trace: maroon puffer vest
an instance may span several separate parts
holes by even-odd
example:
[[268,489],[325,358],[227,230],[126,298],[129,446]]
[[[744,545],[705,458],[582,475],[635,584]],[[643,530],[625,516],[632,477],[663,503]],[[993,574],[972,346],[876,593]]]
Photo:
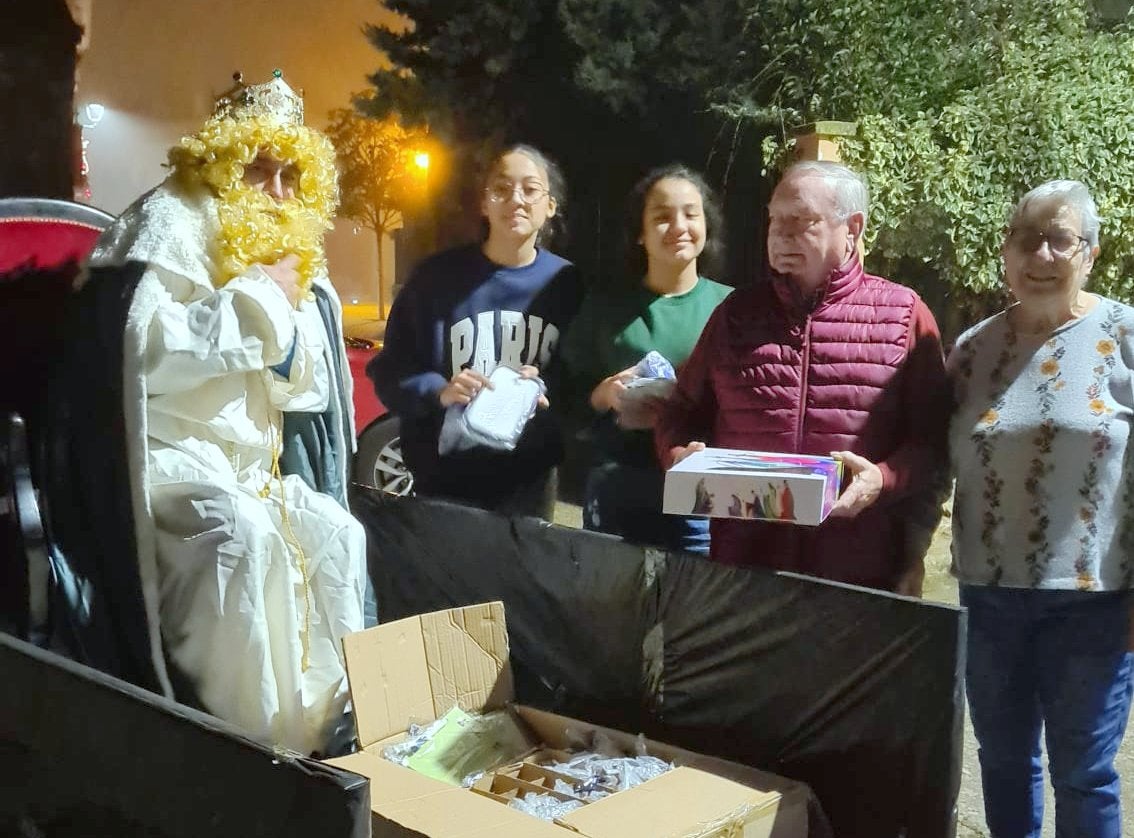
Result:
[[[726,322],[713,364],[712,383],[719,404],[711,443],[718,447],[825,455],[834,450],[851,450],[876,463],[887,458],[905,438],[902,404],[902,370],[910,348],[910,334],[917,297],[910,289],[864,273],[856,259],[834,272],[821,299],[813,307],[800,298],[791,281],[776,279],[731,295],[724,303]],[[733,564],[757,564],[877,587],[891,586],[900,560],[900,520],[884,505],[878,505],[850,520],[830,519],[817,528],[712,520],[712,552],[714,559]]]

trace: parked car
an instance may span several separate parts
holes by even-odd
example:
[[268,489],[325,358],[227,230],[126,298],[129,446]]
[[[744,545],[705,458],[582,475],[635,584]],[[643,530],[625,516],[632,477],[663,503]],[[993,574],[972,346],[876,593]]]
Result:
[[376,487],[383,491],[402,496],[410,495],[413,488],[413,478],[402,458],[400,446],[400,430],[399,419],[388,411],[376,396],[372,382],[365,375],[365,366],[380,347],[373,339],[346,336],[347,353],[354,385],[354,402],[357,434],[357,447],[352,470],[352,477],[355,482]]

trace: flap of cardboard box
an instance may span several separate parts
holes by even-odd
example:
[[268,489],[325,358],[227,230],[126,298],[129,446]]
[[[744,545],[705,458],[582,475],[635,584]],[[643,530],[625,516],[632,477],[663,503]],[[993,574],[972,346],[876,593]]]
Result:
[[[377,747],[329,762],[370,778],[375,835],[468,838],[563,838],[574,832],[578,838],[796,838],[807,833],[807,789],[803,785],[742,766],[646,740],[647,751],[682,766],[629,790],[589,804],[551,825],[474,792],[433,780],[380,757]],[[344,648],[360,739],[366,748],[402,735],[411,723],[430,723],[457,705],[471,713],[500,709],[514,697],[503,605],[497,602],[407,618],[345,637]],[[515,704],[511,716],[532,735],[532,740],[560,750],[599,731],[629,754],[639,746],[639,737]]]
[[589,838],[742,838],[765,838],[771,834],[781,795],[774,792],[760,791],[693,768],[677,768],[636,787],[581,808],[563,817],[561,822]]
[[[450,786],[423,776],[370,753],[361,752],[327,761],[331,764],[370,778],[371,804],[375,819],[374,835],[406,834],[403,830],[418,836],[448,836],[452,838],[565,838],[564,830],[461,788]],[[392,830],[391,823],[401,828]]]
[[675,764],[727,779],[763,794],[774,794],[777,800],[772,832],[753,831],[755,827],[746,826],[740,834],[746,837],[769,834],[775,838],[807,835],[809,831],[811,792],[805,784],[748,766],[690,751],[665,743],[648,739],[641,741],[634,735],[521,705],[514,705],[514,711],[544,744],[557,748],[564,748],[580,741],[585,741],[596,732],[601,732],[606,739],[627,753],[634,753],[641,744],[645,745],[647,753]]
[[499,709],[512,699],[514,691],[503,603],[495,602],[415,616],[348,635],[342,641],[359,738],[363,748],[405,731],[411,723],[428,724],[458,706],[467,711],[481,712]]

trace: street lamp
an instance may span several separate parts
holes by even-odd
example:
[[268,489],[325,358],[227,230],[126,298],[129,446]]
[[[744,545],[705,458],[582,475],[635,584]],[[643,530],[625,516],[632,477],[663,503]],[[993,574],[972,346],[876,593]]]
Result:
[[105,114],[105,108],[101,103],[95,102],[90,102],[76,112],[76,121],[83,129],[92,129],[96,127],[103,118]]
[[435,248],[435,239],[434,220],[429,195],[430,166],[432,162],[430,153],[425,150],[418,150],[413,153],[411,158],[415,176],[419,179],[421,208],[419,214],[424,230],[424,242],[418,241],[425,245],[424,249],[430,252]]
[[89,182],[89,162],[87,153],[90,141],[86,135],[87,131],[95,128],[101,121],[105,114],[105,108],[101,103],[91,102],[75,111],[75,123],[78,127],[77,135],[78,145],[78,170],[74,185],[74,200],[90,201],[91,193]]

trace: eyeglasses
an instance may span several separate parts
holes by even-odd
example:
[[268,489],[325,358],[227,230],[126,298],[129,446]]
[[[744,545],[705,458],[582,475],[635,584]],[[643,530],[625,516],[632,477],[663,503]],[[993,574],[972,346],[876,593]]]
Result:
[[1064,230],[1043,231],[1032,228],[1015,228],[1009,227],[1006,231],[1006,242],[1020,253],[1034,253],[1046,242],[1053,257],[1064,259],[1070,258],[1090,242],[1086,238]]
[[512,183],[501,181],[485,188],[485,192],[489,200],[494,203],[503,203],[509,201],[519,192],[520,203],[527,205],[533,205],[544,197],[550,194],[548,189],[538,182],[520,183]]

